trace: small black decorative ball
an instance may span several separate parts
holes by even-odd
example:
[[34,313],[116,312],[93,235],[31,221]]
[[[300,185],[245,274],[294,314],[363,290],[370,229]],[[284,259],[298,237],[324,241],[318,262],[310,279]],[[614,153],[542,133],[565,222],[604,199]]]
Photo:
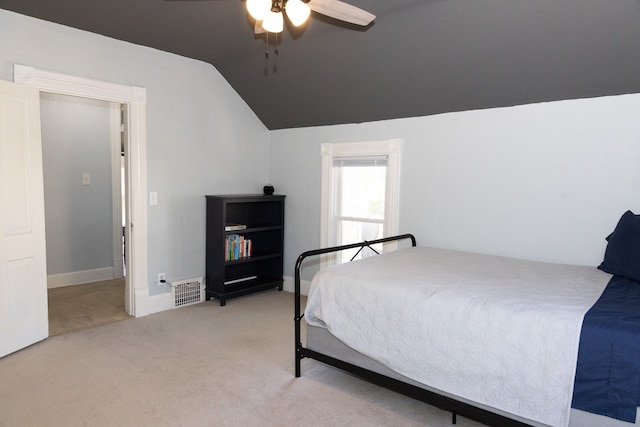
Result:
[[264,195],[272,195],[274,192],[274,187],[270,184],[268,184],[263,187],[263,191]]

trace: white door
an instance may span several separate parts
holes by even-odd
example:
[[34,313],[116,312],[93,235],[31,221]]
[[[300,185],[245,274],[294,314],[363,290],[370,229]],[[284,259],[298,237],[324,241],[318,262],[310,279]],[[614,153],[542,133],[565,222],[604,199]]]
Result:
[[35,88],[0,80],[0,358],[48,337],[48,317],[43,178],[39,107],[39,91]]

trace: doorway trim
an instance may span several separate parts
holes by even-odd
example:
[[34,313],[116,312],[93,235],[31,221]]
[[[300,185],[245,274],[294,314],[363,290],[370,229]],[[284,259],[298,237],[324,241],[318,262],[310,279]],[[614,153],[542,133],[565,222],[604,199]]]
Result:
[[147,277],[147,214],[146,197],[147,187],[146,138],[146,88],[119,84],[69,75],[17,64],[14,64],[14,82],[29,85],[43,92],[97,99],[126,105],[125,111],[128,135],[128,142],[125,146],[128,175],[126,193],[128,208],[125,231],[127,244],[127,267],[125,301],[125,309],[128,314],[137,317],[149,315],[149,293]]
[[125,181],[122,175],[122,169],[124,168],[123,157],[125,130],[123,120],[123,109],[122,104],[109,102],[110,122],[111,175],[112,215],[112,238],[113,242],[112,253],[113,279],[123,278],[124,276],[123,238],[124,238],[123,228],[126,223],[125,220],[123,225],[123,213],[124,205],[122,197],[122,186]]

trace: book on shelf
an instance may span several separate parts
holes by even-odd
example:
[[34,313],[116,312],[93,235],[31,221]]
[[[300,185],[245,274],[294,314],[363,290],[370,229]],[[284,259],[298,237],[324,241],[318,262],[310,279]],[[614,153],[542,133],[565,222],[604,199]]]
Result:
[[246,229],[248,227],[244,224],[239,224],[231,223],[226,225],[225,226],[225,231],[229,231],[240,230]]
[[246,239],[244,236],[236,234],[228,234],[225,240],[225,261],[236,260],[249,257],[252,255],[252,242],[250,239]]

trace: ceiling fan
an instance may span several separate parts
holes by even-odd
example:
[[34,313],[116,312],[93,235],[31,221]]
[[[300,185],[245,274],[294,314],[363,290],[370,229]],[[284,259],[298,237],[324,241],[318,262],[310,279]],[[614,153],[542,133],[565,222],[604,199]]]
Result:
[[364,10],[339,0],[247,0],[247,9],[249,13],[256,21],[255,29],[257,33],[266,32],[278,33],[283,31],[284,22],[283,15],[285,14],[291,23],[295,26],[301,26],[308,18],[311,11],[339,20],[361,26],[368,26],[376,16]]
[[375,19],[375,15],[357,7],[339,0],[246,0],[246,6],[249,13],[255,20],[255,33],[259,34],[267,32],[279,33],[284,30],[284,14],[294,26],[299,26],[306,22],[311,11],[345,22],[366,27]]

